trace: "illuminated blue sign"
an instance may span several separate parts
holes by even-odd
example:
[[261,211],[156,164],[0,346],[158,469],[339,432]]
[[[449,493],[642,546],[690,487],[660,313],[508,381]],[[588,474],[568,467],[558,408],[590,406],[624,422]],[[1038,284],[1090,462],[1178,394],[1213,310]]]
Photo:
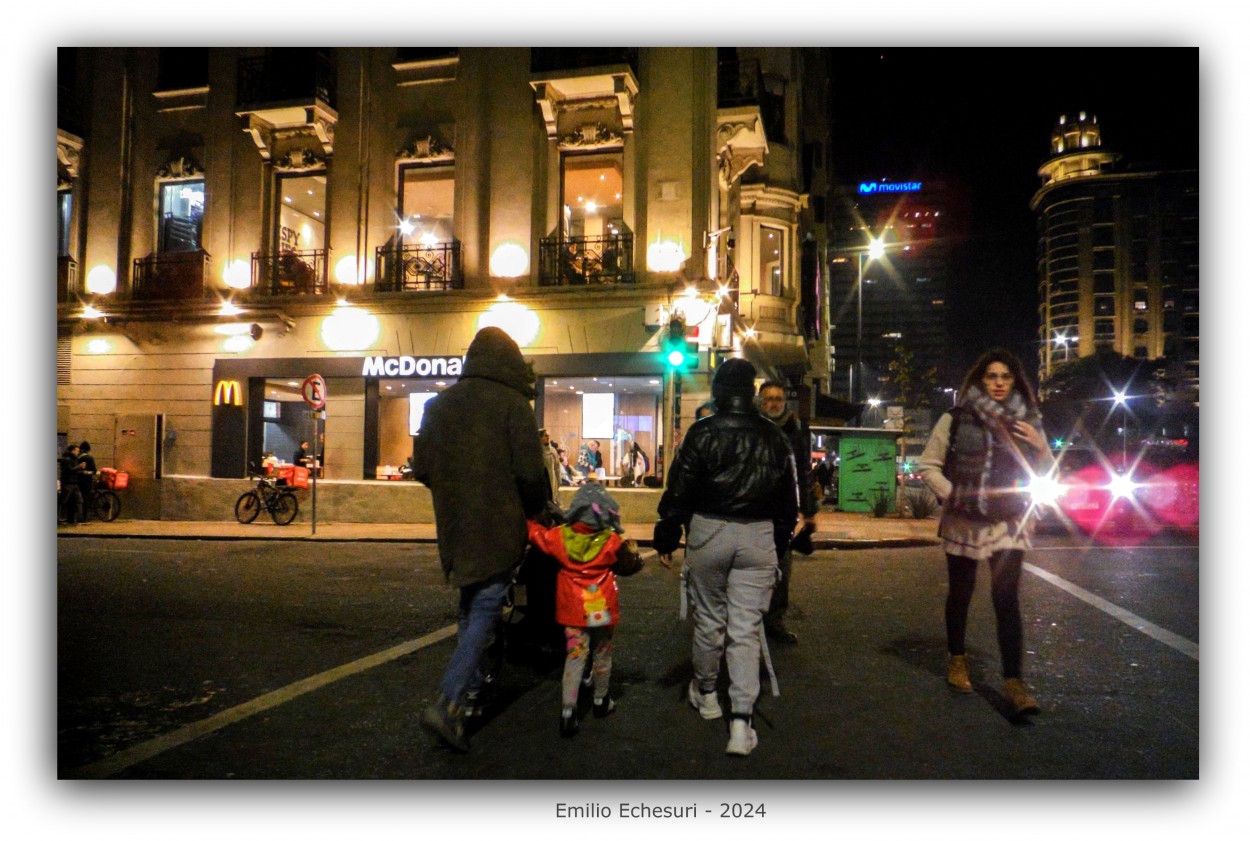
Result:
[[892,183],[882,182],[861,182],[857,191],[862,195],[867,195],[877,193],[909,193],[922,191],[922,181]]

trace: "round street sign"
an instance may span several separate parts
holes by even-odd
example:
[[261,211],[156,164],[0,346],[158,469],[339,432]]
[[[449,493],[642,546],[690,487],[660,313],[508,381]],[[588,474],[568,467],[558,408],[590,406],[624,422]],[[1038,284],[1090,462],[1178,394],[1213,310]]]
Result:
[[305,379],[302,385],[302,393],[304,401],[315,410],[325,409],[326,401],[326,387],[323,378],[318,374],[312,374]]

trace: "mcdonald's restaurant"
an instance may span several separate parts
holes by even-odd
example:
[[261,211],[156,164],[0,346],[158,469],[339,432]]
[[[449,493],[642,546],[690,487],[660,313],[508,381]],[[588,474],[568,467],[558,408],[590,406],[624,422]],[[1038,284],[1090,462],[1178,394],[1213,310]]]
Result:
[[[665,329],[676,315],[703,314],[638,297],[624,301],[619,293],[588,306],[584,300],[564,306],[550,296],[501,301],[483,296],[419,314],[360,304],[285,309],[281,320],[260,312],[245,313],[253,328],[229,337],[231,353],[202,326],[158,324],[99,325],[73,338],[80,378],[100,384],[69,403],[75,427],[97,425],[101,463],[129,468],[134,480],[123,515],[170,519],[230,519],[233,501],[252,474],[307,458],[319,487],[320,516],[331,521],[425,522],[428,492],[406,470],[426,402],[460,378],[465,350],[479,327],[495,322],[516,337],[536,376],[535,418],[562,452],[575,480],[588,469],[578,459],[590,447],[601,455],[600,478],[622,494],[622,505],[638,504],[650,520],[672,449],[710,394],[710,376],[720,358],[738,353],[712,311],[686,327],[688,355],[676,368],[663,355]],[[128,396],[127,404],[157,408],[152,414],[109,416],[109,393]],[[338,336],[336,318],[366,329],[356,338]],[[107,340],[112,352],[92,357],[88,345]],[[751,349],[763,377],[770,373],[768,358]],[[315,374],[324,391],[310,396],[305,385]],[[187,370],[191,359],[200,360],[201,370]],[[795,347],[790,362],[801,360]]]

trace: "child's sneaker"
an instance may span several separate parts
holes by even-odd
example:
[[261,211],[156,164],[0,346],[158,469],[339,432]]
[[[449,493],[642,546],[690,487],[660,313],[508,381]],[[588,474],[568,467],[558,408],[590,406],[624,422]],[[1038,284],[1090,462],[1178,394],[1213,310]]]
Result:
[[703,693],[700,689],[697,680],[691,680],[688,689],[688,700],[691,706],[698,711],[701,717],[708,720],[719,719],[724,715],[721,708],[715,691],[708,693]]
[[613,699],[609,696],[595,701],[592,708],[593,714],[596,718],[604,718],[614,713],[615,709],[615,704]]
[[756,732],[747,718],[733,717],[730,722],[730,737],[726,749],[726,753],[731,755],[748,756],[758,744],[758,738]]
[[575,708],[562,708],[560,728],[560,735],[565,738],[571,738],[577,735],[580,727],[578,715]]

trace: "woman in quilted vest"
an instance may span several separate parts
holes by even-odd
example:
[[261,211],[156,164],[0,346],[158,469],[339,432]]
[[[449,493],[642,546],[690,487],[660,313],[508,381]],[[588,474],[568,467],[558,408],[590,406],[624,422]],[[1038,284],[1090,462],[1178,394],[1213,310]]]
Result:
[[949,588],[944,612],[949,656],[947,683],[958,692],[972,693],[965,644],[966,623],[980,560],[988,563],[1004,682],[1003,693],[1017,715],[1039,713],[1039,703],[1030,695],[1022,679],[1022,623],[1018,592],[1024,552],[1030,547],[1030,534],[1036,520],[1027,486],[1034,475],[1049,471],[1055,462],[1047,446],[1036,399],[1016,355],[998,348],[985,353],[967,374],[959,392],[956,406],[939,418],[919,462],[922,479],[944,505],[939,530],[947,560]]

